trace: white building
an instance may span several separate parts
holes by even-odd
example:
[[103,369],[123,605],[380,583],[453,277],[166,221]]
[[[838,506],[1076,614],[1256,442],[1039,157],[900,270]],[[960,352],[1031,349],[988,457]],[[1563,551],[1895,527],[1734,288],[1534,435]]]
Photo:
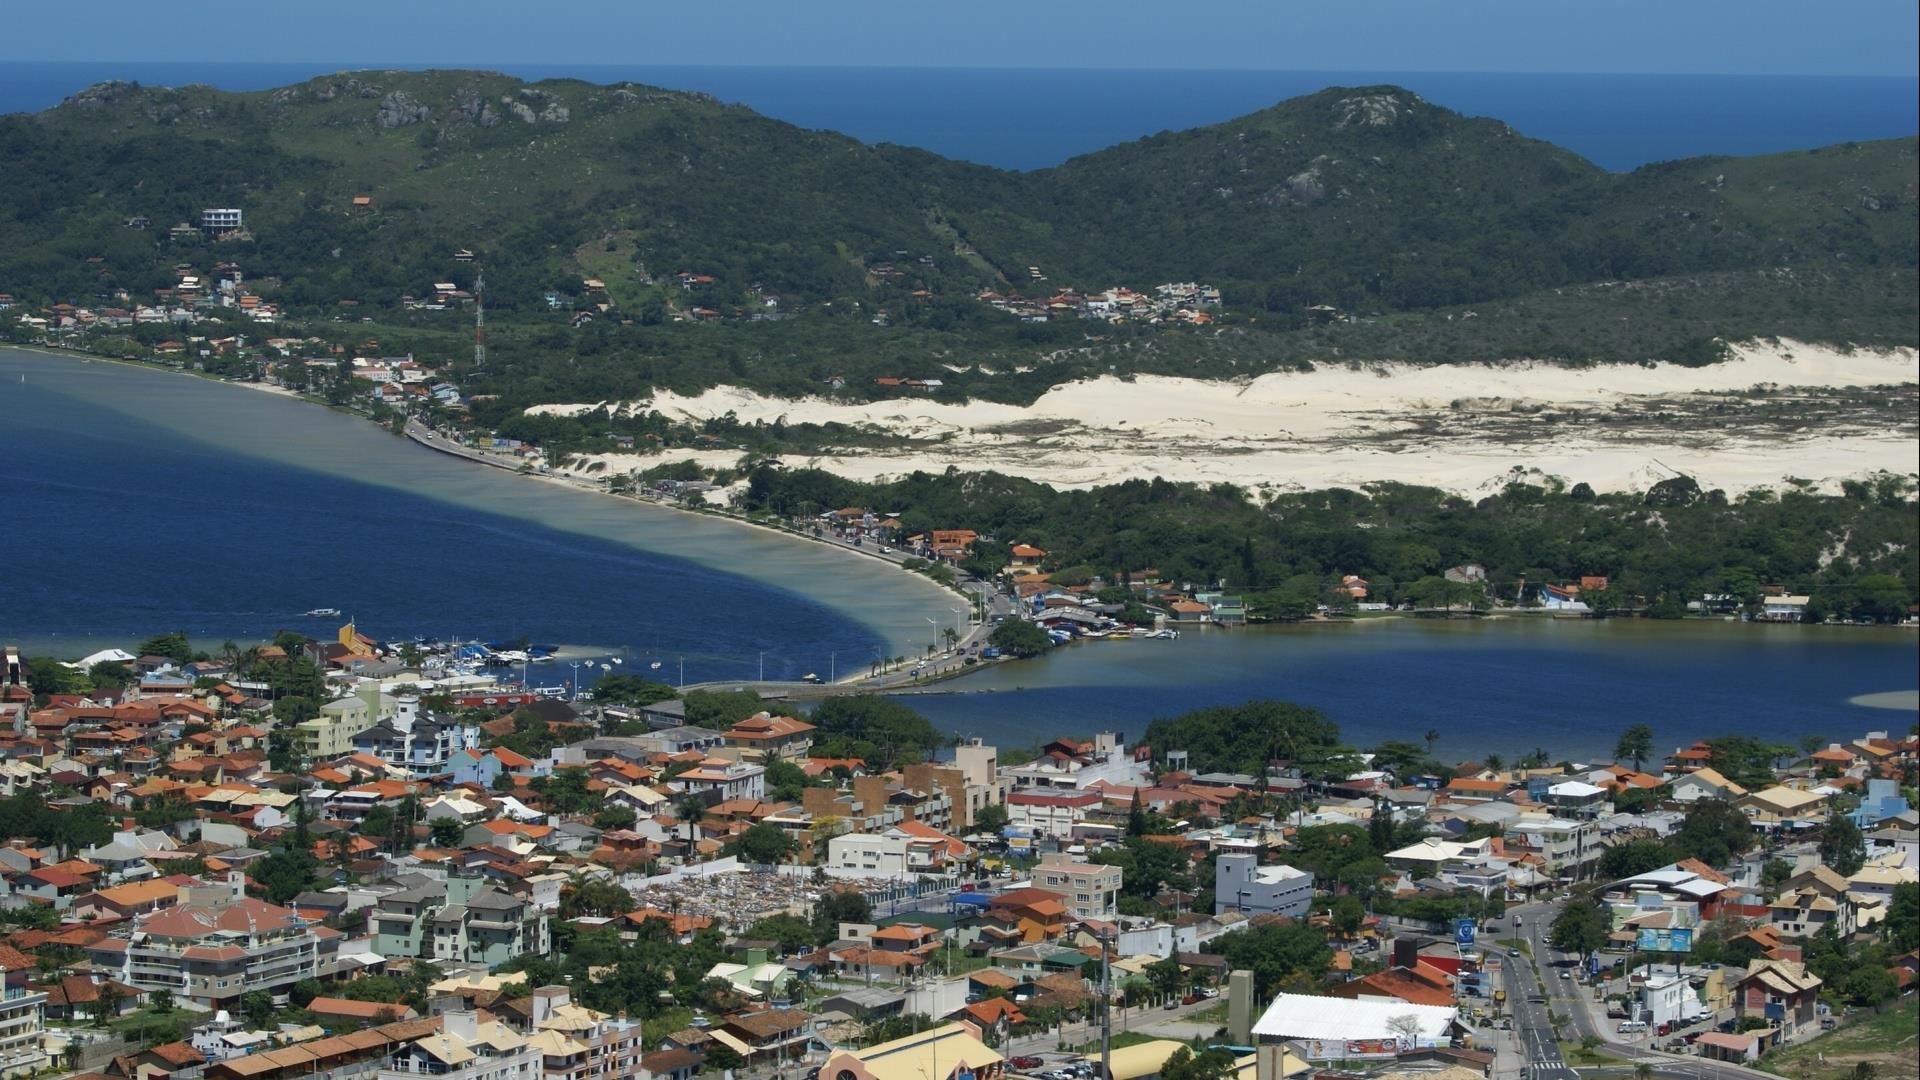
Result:
[[201,212],[200,227],[204,230],[217,233],[234,231],[243,228],[243,210],[235,208],[206,208]]
[[1759,618],[1766,621],[1798,622],[1803,620],[1810,602],[1810,595],[1780,595],[1764,597]]
[[1687,976],[1669,971],[1662,973],[1647,973],[1636,988],[1637,1019],[1646,1021],[1650,1028],[1656,1029],[1662,1024],[1683,1022],[1703,1013],[1705,1008]]
[[1029,829],[1037,836],[1071,837],[1075,826],[1085,821],[1089,813],[1100,808],[1105,800],[1097,792],[1075,793],[1052,793],[1037,791],[1018,791],[1007,795],[1006,802],[1009,825],[1015,828]]
[[832,869],[879,877],[894,877],[924,873],[936,873],[943,869],[946,842],[939,838],[919,836],[897,827],[889,827],[878,832],[840,834],[828,842],[827,866]]
[[1090,744],[1070,753],[1055,746],[1060,752],[1048,752],[1031,762],[1003,770],[1012,790],[1065,791],[1084,790],[1099,781],[1121,786],[1145,786],[1149,781],[1148,762],[1132,760],[1120,735],[1112,732],[1100,732]]
[[1281,1075],[1268,1070],[1267,1057],[1291,1043],[1303,1057],[1316,1060],[1390,1058],[1406,1050],[1447,1046],[1457,1025],[1457,1009],[1449,1006],[1415,1005],[1396,998],[1363,997],[1355,999],[1285,993],[1278,995],[1252,1028],[1261,1057],[1260,1076]]
[[1260,867],[1256,855],[1220,853],[1216,858],[1215,914],[1232,909],[1248,914],[1274,913],[1294,918],[1305,917],[1311,905],[1315,877],[1310,872],[1283,865]]
[[716,791],[722,801],[739,799],[760,800],[765,796],[765,767],[754,763],[710,758],[674,778],[688,792],[698,793]]
[[28,981],[31,971],[6,971],[4,989],[0,991],[0,1077],[30,1076],[53,1064],[43,1046],[45,994],[35,989]]

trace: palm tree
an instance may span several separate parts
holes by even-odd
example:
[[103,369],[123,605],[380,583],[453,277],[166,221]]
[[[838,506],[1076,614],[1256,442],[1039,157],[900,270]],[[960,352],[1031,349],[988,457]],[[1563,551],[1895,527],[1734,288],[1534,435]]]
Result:
[[1485,755],[1485,764],[1488,768],[1497,772],[1504,766],[1504,759],[1502,755],[1498,753],[1490,753]]
[[676,813],[686,822],[688,830],[687,844],[688,848],[687,858],[689,862],[693,861],[694,847],[697,840],[697,824],[705,809],[705,801],[693,796],[682,797],[676,805]]
[[1427,755],[1431,758],[1435,746],[1440,738],[1440,732],[1436,729],[1428,729],[1423,736],[1423,741],[1425,742]]

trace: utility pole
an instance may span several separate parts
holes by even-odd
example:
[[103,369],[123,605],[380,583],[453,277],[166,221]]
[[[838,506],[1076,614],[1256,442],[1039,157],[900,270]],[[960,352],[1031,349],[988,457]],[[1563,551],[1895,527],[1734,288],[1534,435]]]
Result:
[[1111,973],[1110,966],[1111,940],[1109,935],[1104,934],[1100,936],[1102,988],[1101,997],[1101,1080],[1112,1080],[1111,1064]]

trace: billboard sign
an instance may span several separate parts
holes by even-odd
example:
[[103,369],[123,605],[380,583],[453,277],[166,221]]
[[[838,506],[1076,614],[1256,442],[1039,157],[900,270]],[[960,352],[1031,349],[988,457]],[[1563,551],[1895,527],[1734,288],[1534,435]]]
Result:
[[1641,928],[1638,932],[1637,946],[1639,950],[1653,952],[1690,953],[1694,930],[1690,927],[1683,928]]
[[1463,948],[1469,948],[1475,944],[1477,929],[1475,920],[1468,918],[1457,919],[1455,925],[1455,934],[1456,944]]

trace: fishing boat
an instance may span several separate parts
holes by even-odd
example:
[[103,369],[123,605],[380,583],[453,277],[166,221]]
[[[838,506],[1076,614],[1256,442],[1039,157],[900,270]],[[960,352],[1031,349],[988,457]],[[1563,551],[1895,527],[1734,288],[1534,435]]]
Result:
[[341,613],[339,609],[330,607],[323,607],[309,610],[304,613],[304,617],[318,618],[331,617],[338,617]]

